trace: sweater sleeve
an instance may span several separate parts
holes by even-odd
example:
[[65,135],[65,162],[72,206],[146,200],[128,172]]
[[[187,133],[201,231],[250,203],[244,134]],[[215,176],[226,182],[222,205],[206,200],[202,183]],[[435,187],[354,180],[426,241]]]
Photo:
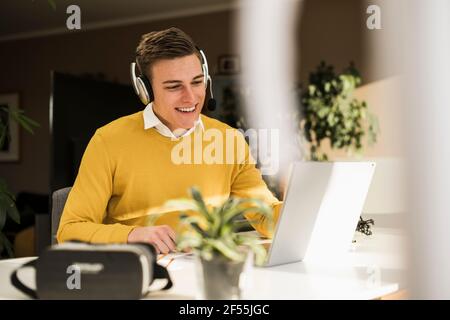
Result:
[[268,188],[261,175],[260,171],[256,168],[255,163],[250,153],[248,145],[242,135],[238,133],[238,140],[242,140],[237,144],[240,145],[245,146],[245,156],[244,161],[235,165],[236,174],[231,186],[231,195],[236,197],[245,198],[255,198],[263,200],[273,208],[273,224],[271,228],[268,219],[257,212],[245,214],[245,217],[260,234],[271,239],[273,235],[273,228],[278,220],[282,202],[277,199]]
[[70,192],[62,214],[57,234],[57,239],[59,243],[70,240],[77,240],[94,243],[127,243],[128,235],[134,227],[120,224],[102,224],[106,214],[107,205],[112,193],[113,174],[114,170],[112,162],[103,139],[98,130],[91,139],[86,149],[81,162],[76,180]]

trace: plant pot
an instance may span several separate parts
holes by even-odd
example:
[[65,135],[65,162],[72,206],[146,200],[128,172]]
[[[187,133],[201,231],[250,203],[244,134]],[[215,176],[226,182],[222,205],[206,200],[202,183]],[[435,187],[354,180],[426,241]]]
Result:
[[243,272],[249,264],[248,262],[251,255],[247,253],[247,258],[241,262],[232,261],[220,255],[216,255],[210,262],[200,257],[197,257],[197,263],[199,283],[202,294],[203,295],[199,298],[211,300],[235,300],[241,298],[242,290],[242,278]]

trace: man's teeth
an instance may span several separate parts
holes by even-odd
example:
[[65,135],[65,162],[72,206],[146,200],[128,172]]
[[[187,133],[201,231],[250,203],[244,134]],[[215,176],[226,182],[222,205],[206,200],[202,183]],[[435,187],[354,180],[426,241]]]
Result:
[[186,112],[191,112],[195,110],[195,106],[191,107],[183,108],[175,108],[179,111]]

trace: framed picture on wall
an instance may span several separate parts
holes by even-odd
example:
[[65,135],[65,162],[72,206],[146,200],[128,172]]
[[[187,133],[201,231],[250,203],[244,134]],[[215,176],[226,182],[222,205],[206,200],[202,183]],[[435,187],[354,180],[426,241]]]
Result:
[[240,73],[240,67],[241,69],[239,56],[235,55],[220,55],[218,61],[218,68],[219,74],[227,74],[229,75],[236,74]]
[[0,94],[0,162],[10,162],[19,161],[19,127],[16,121],[12,120],[10,114],[10,110],[17,110],[19,107],[19,94]]

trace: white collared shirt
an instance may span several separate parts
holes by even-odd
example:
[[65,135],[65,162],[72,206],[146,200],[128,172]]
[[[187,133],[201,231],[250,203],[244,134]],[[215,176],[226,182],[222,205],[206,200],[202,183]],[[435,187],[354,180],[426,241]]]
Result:
[[190,134],[198,127],[204,131],[203,123],[200,116],[192,128],[188,129],[177,129],[173,132],[164,124],[161,121],[156,115],[153,110],[153,104],[151,101],[146,107],[143,113],[144,125],[144,129],[146,130],[154,127],[161,135],[175,139],[186,136]]

